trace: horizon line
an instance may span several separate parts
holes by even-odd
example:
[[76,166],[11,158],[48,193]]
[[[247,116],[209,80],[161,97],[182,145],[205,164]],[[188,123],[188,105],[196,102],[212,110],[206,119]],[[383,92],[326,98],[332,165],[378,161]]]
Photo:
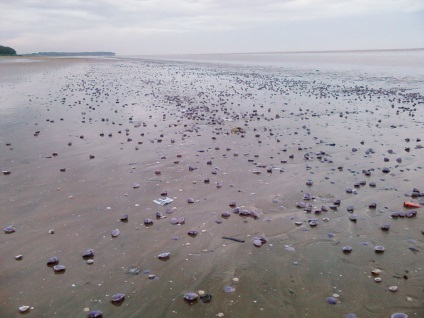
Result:
[[[164,54],[166,53],[156,54],[140,54],[146,56],[171,56],[192,55],[229,55],[246,54],[244,55],[253,54],[294,54],[305,53],[309,54],[322,53],[350,53],[373,52],[379,52],[402,51],[419,51],[424,50],[424,48],[405,48],[399,49],[357,49],[335,50],[323,50],[301,51],[267,51],[245,52],[239,52],[217,53],[172,53]],[[122,55],[124,56],[128,54]]]

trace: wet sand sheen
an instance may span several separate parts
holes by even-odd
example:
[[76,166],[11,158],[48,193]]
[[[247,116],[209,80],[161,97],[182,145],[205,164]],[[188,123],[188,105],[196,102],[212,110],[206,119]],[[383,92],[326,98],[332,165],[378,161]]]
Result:
[[[392,219],[391,212],[409,210],[403,207],[403,201],[424,201],[422,197],[410,197],[414,188],[421,190],[422,168],[423,92],[416,91],[417,81],[400,80],[396,86],[366,74],[297,71],[270,67],[151,61],[138,59],[90,60],[52,60],[21,64],[14,69],[0,63],[1,118],[0,123],[1,170],[11,172],[0,176],[2,213],[0,219],[3,229],[12,224],[17,232],[1,235],[1,316],[20,316],[19,306],[30,305],[29,315],[83,317],[88,314],[84,309],[101,310],[104,317],[200,317],[214,317],[221,312],[227,317],[255,316],[260,317],[341,317],[353,311],[358,317],[376,316],[387,317],[396,312],[422,316],[423,216],[418,207],[416,217]],[[213,296],[209,303],[183,301],[183,294],[201,290]],[[66,269],[61,275],[45,264],[54,255]],[[165,190],[173,202],[163,208],[153,203]],[[125,293],[125,300],[119,307],[110,302],[115,293]],[[93,264],[88,265],[81,255],[89,248],[94,250]],[[300,201],[313,204],[310,212],[295,206]],[[185,218],[185,225],[171,225],[172,217]],[[382,269],[379,284],[371,272],[374,268]],[[325,298],[339,294],[336,305],[328,304]],[[267,241],[255,248],[253,240],[263,236]],[[158,260],[157,255],[170,252],[169,261]],[[374,246],[385,246],[384,254],[375,253]],[[342,201],[335,211],[330,208],[338,198]],[[352,253],[342,253],[343,246],[352,246]],[[234,286],[235,292],[225,293],[224,286]],[[141,270],[137,276],[129,274],[131,268]],[[379,229],[383,224],[390,224],[389,232]],[[167,218],[155,219],[156,212],[161,212]],[[143,224],[148,217],[154,224],[147,227]],[[186,234],[191,230],[199,232],[194,238]],[[119,229],[119,236],[111,237],[113,229]],[[313,195],[312,200],[303,200],[306,193]],[[128,223],[118,219],[128,213]],[[221,237],[231,237],[245,242],[226,240]],[[394,285],[398,286],[396,293],[388,290]],[[221,216],[222,212],[230,212],[228,219]],[[348,219],[353,214],[357,217],[356,223]],[[251,214],[242,218],[240,210]],[[25,70],[26,64],[31,64],[31,72]]]

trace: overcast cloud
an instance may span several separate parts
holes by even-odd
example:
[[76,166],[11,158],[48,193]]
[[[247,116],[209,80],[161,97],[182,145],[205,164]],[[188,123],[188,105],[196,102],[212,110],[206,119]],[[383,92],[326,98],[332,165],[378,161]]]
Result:
[[0,0],[0,45],[12,46],[20,53],[44,51],[112,51],[118,54],[163,54],[251,52],[323,50],[415,48],[424,48],[424,0],[113,0]]

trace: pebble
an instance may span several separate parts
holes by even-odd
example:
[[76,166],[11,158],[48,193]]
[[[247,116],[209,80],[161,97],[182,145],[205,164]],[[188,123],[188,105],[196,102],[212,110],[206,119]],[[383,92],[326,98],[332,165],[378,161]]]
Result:
[[5,228],[4,227],[4,231],[6,234],[10,234],[15,232],[16,231],[14,227],[13,226],[9,226]]
[[393,292],[396,292],[398,290],[398,286],[390,286],[388,289]]
[[231,286],[225,286],[224,288],[224,292],[229,293],[235,292],[235,288]]
[[168,260],[170,257],[170,253],[168,252],[164,252],[166,253],[162,253],[157,256],[159,258],[157,259],[164,260]]
[[253,242],[254,246],[259,247],[263,246],[262,245],[262,241],[258,239],[255,239]]
[[114,303],[122,303],[125,299],[125,294],[119,293],[112,295],[112,297],[111,302]]
[[189,302],[193,302],[197,300],[198,296],[199,295],[193,292],[189,292],[184,295],[184,300],[188,301]]
[[352,252],[353,248],[350,246],[346,246],[342,248],[343,252],[343,253],[347,254]]
[[26,305],[19,307],[19,312],[23,313],[28,312],[31,307]]
[[383,253],[385,250],[384,246],[375,246],[375,252],[378,253]]
[[404,313],[395,313],[391,315],[391,318],[408,318],[408,315]]
[[89,318],[102,318],[103,316],[103,315],[102,311],[98,310],[93,310],[95,311],[90,311],[88,315]]
[[54,272],[59,273],[64,272],[66,268],[65,267],[64,265],[57,265],[53,266],[53,268]]
[[371,272],[372,274],[376,276],[380,275],[382,271],[379,269],[373,269]]

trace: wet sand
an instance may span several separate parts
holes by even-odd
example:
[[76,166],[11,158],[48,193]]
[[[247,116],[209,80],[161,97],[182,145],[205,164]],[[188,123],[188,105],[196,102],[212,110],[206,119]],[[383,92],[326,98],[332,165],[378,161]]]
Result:
[[[379,76],[372,73],[290,68],[281,66],[148,60],[136,58],[111,59],[39,59],[35,62],[0,63],[0,196],[2,229],[13,225],[15,233],[0,235],[1,257],[0,262],[0,317],[20,317],[19,306],[30,305],[28,317],[86,317],[89,310],[101,310],[104,317],[234,317],[345,317],[349,312],[361,317],[387,317],[401,311],[412,317],[423,317],[424,220],[421,208],[411,209],[403,206],[404,200],[424,203],[423,186],[424,74]],[[184,293],[200,291],[213,295],[210,303],[184,301]],[[46,263],[54,255],[67,270],[57,275]],[[112,294],[125,293],[125,300],[119,307],[111,303]],[[153,203],[164,194],[174,201],[165,207]],[[89,247],[94,250],[93,265],[82,256]],[[410,217],[393,217],[393,212],[418,212]],[[185,224],[171,225],[172,218],[185,218]],[[169,260],[159,260],[157,255],[170,252]],[[385,246],[385,253],[375,253],[375,246]],[[153,219],[153,226],[144,226],[145,219]],[[352,246],[352,253],[343,253],[344,246]],[[199,232],[194,238],[186,234],[192,230]],[[123,214],[128,214],[128,222],[119,221]],[[226,286],[235,287],[234,292],[224,292]],[[112,238],[113,229],[119,229],[120,235]],[[311,204],[311,208],[301,208],[300,202]],[[388,231],[380,230],[382,225],[391,225]],[[262,247],[253,246],[261,237]],[[374,269],[382,270],[378,276],[371,273]],[[155,218],[159,211],[167,218]],[[221,238],[230,237],[244,242]]]

